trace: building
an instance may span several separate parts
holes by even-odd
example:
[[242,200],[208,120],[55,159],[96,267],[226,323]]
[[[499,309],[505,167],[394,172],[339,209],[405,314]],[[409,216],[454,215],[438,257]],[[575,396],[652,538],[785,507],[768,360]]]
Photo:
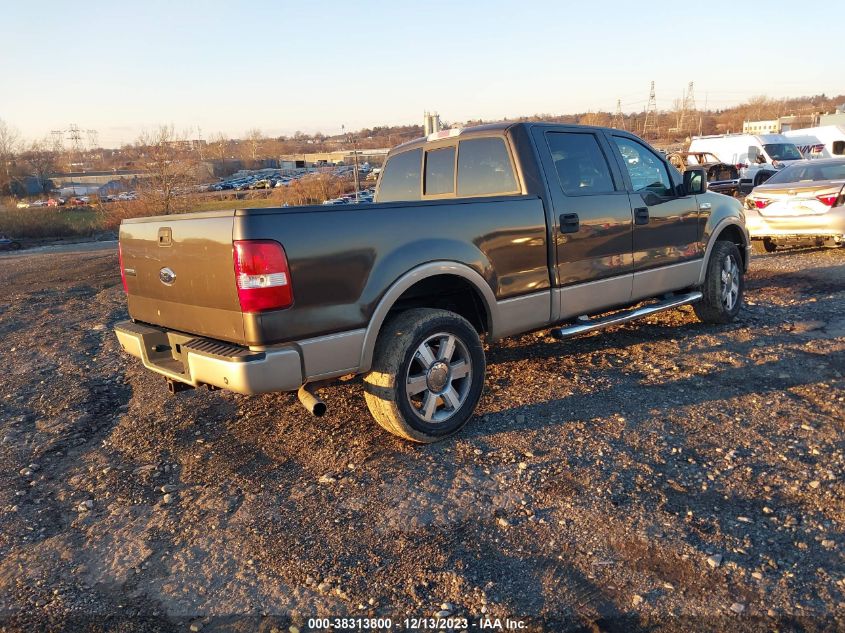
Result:
[[[307,167],[314,167],[322,165],[338,165],[343,164],[348,165],[354,163],[355,158],[352,150],[341,150],[330,152],[304,153],[282,155],[279,159],[281,165],[295,165],[300,168]],[[373,164],[382,164],[390,148],[381,148],[377,149],[366,149],[356,150],[359,163],[367,162]]]
[[424,131],[424,136],[427,136],[433,133],[441,130],[441,124],[440,115],[435,112],[431,113],[427,111],[424,114],[424,123],[423,127]]
[[767,120],[765,121],[744,121],[742,130],[743,134],[776,134],[781,132],[781,125],[779,120]]
[[820,115],[818,124],[819,126],[836,125],[845,125],[845,103],[836,108],[836,112],[829,114],[824,114]]
[[743,121],[743,133],[748,134],[779,134],[783,132],[798,129],[802,129],[822,125],[819,114],[813,113],[814,114],[792,115],[782,116],[774,120],[748,121]]

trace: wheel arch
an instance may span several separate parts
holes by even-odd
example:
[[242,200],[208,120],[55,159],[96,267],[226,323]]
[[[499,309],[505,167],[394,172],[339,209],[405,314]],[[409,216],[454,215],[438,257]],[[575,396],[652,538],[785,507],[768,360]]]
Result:
[[750,258],[749,252],[750,246],[750,239],[742,218],[731,215],[727,217],[723,217],[710,232],[710,238],[708,239],[698,283],[702,284],[706,275],[707,267],[715,243],[720,240],[725,240],[733,242],[738,246],[742,260],[744,270],[747,271]]
[[371,368],[375,345],[385,320],[392,310],[406,297],[413,293],[413,289],[417,288],[436,277],[445,277],[472,290],[475,298],[483,310],[479,320],[468,319],[480,331],[486,331],[492,334],[496,333],[499,319],[497,302],[492,289],[485,279],[476,271],[465,264],[451,261],[437,261],[420,265],[407,272],[393,283],[378,302],[365,332],[359,369],[362,374]]

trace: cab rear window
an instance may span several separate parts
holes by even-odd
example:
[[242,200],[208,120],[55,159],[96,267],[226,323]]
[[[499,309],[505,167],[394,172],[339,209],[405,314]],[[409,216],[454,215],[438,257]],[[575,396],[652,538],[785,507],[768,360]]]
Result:
[[431,150],[426,152],[425,178],[425,195],[440,195],[452,193],[454,190],[454,165],[455,147],[446,147],[446,148]]
[[394,155],[388,161],[380,178],[378,197],[378,202],[407,201],[419,200],[421,191],[421,168],[422,150],[418,149]]
[[459,143],[458,158],[458,197],[465,197],[511,193],[517,190],[516,180],[506,147],[503,139],[494,137],[464,140]]

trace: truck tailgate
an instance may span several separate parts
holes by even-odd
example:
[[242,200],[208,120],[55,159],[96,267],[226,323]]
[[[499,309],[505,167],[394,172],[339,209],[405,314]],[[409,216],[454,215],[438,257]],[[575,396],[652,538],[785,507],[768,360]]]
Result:
[[125,220],[120,228],[120,246],[128,296],[129,315],[135,320],[185,332],[238,343],[244,341],[244,324],[236,288],[232,249],[234,210]]

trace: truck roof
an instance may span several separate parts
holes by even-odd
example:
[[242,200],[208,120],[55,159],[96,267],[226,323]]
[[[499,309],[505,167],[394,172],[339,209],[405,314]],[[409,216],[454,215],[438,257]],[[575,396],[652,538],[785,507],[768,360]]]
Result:
[[[521,127],[576,127],[586,130],[600,130],[609,129],[598,126],[589,126],[571,123],[535,122],[511,122],[505,121],[461,128],[452,128],[431,134],[427,137],[423,137],[406,142],[391,149],[391,154],[417,148],[439,140],[457,137],[463,139],[477,136],[504,135],[512,128]],[[624,134],[625,130],[613,130]]]

